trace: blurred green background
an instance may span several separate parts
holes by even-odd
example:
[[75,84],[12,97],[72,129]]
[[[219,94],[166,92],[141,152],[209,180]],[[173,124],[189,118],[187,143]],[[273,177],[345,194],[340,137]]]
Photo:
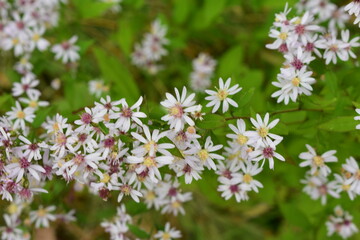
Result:
[[[69,0],[69,4],[62,8],[59,26],[47,32],[46,38],[53,43],[68,39],[73,35],[79,35],[78,44],[81,48],[81,59],[77,65],[65,66],[54,60],[51,52],[33,54],[32,61],[35,73],[41,81],[43,98],[52,104],[39,113],[33,125],[38,128],[46,116],[58,112],[72,120],[78,117],[77,109],[92,105],[96,98],[88,93],[88,81],[97,78],[103,78],[106,84],[110,86],[109,94],[114,100],[124,97],[132,104],[141,95],[145,96],[146,113],[152,118],[160,118],[164,113],[159,104],[167,92],[173,92],[173,87],[188,86],[193,59],[201,52],[207,52],[218,61],[213,83],[217,84],[218,77],[226,78],[230,77],[244,89],[235,98],[239,104],[239,109],[232,113],[237,116],[252,116],[256,113],[272,112],[298,108],[319,109],[324,111],[300,111],[277,114],[282,123],[274,130],[285,138],[278,151],[286,158],[286,162],[275,161],[275,170],[265,169],[258,178],[264,185],[259,194],[251,193],[249,201],[238,203],[233,199],[225,202],[216,190],[218,185],[215,174],[205,171],[202,180],[183,186],[183,190],[193,192],[193,200],[185,205],[186,215],[175,217],[168,215],[163,216],[154,210],[148,211],[144,205],[124,200],[128,210],[134,217],[134,224],[148,232],[154,232],[168,221],[182,231],[184,239],[210,240],[255,239],[327,239],[325,222],[338,203],[354,216],[354,222],[360,227],[360,204],[358,200],[350,201],[347,195],[343,194],[341,199],[329,198],[327,206],[322,206],[320,202],[311,200],[303,191],[300,182],[306,170],[299,167],[299,153],[306,151],[305,144],[310,144],[320,152],[336,149],[339,162],[330,165],[334,172],[340,172],[341,165],[348,156],[360,157],[359,134],[355,131],[354,108],[360,106],[360,70],[354,65],[357,61],[325,66],[324,61],[317,60],[311,65],[317,81],[313,96],[300,98],[300,102],[287,105],[279,104],[269,96],[276,89],[270,83],[275,80],[283,61],[281,53],[266,49],[265,44],[273,41],[267,36],[274,19],[274,14],[283,10],[286,2],[292,7],[297,1],[273,0],[123,0],[122,11],[116,15],[108,10],[110,5],[92,0]],[[105,202],[85,191],[78,193],[62,182],[48,184],[50,194],[35,198],[37,202],[44,205],[56,203],[65,208],[76,208],[77,224],[56,226],[59,239],[108,239],[99,224],[101,220],[115,216],[116,196]],[[132,65],[130,56],[136,42],[140,42],[144,33],[149,31],[150,24],[156,17],[168,26],[169,54],[161,62],[165,68],[156,75],[150,75]],[[2,53],[0,79],[0,113],[4,114],[14,102],[11,96],[11,82],[20,80],[12,68],[15,60],[10,53]],[[215,141],[224,143],[229,129],[224,126],[214,130]],[[60,90],[51,89],[50,82],[56,78],[60,79],[62,84]],[[353,34],[359,32],[358,26],[349,25]],[[198,100],[202,103],[205,95],[199,93]],[[344,5],[349,1],[335,1],[340,5]],[[360,239],[359,233],[354,239]]]

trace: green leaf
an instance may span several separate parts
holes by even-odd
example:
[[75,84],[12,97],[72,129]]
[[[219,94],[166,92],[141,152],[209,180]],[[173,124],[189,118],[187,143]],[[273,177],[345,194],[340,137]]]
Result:
[[235,75],[241,72],[241,65],[243,57],[243,47],[239,45],[232,48],[225,53],[220,59],[219,64],[218,73],[220,76],[227,77],[231,74]]
[[173,17],[176,23],[183,23],[187,18],[194,4],[194,1],[192,0],[175,0],[174,4]]
[[95,17],[100,16],[108,9],[113,5],[110,3],[99,2],[95,2],[91,0],[82,0],[80,1],[73,1],[71,2],[75,5],[77,10],[80,14],[82,18],[91,18]]
[[323,130],[331,131],[336,132],[347,132],[354,131],[356,128],[357,122],[355,121],[353,116],[344,116],[340,117],[337,117],[329,121],[319,125],[319,128]]
[[238,105],[238,109],[239,109],[245,106],[249,103],[252,98],[254,94],[255,88],[250,88],[249,90],[245,91],[241,91],[239,95],[240,95],[237,101]]
[[295,226],[304,228],[305,229],[311,226],[311,225],[308,219],[305,214],[301,211],[299,209],[294,203],[283,203],[280,205],[280,209],[282,213],[285,218],[290,224]]
[[203,120],[198,122],[197,125],[199,128],[206,129],[212,129],[224,126],[226,123],[226,121],[224,117],[216,114],[208,114],[206,115],[205,115]]
[[104,78],[108,83],[113,83],[114,85],[112,91],[119,93],[120,97],[124,97],[128,100],[135,102],[138,98],[140,94],[137,85],[128,69],[115,57],[111,55],[109,55],[103,50],[99,48],[95,48],[94,51],[97,60],[101,71]]
[[338,83],[337,76],[332,72],[328,72],[326,73],[325,74],[325,84],[326,86],[329,90],[332,96],[337,96],[338,94]]
[[150,235],[146,232],[135,225],[129,224],[128,225],[128,226],[131,232],[137,237],[143,239],[149,239],[150,237]]

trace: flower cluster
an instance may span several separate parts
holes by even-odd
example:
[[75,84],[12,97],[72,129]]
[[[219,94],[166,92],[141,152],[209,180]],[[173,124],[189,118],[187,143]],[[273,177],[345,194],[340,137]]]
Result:
[[211,86],[211,78],[215,69],[217,62],[209,55],[205,53],[200,53],[198,57],[194,59],[192,63],[193,67],[193,70],[190,75],[190,85],[192,89],[192,90],[201,92],[202,91],[203,91]]
[[357,195],[360,195],[360,169],[358,163],[353,157],[349,157],[344,164],[342,164],[341,174],[335,173],[334,176],[334,180],[330,181],[328,178],[331,172],[331,168],[326,164],[339,161],[335,155],[336,151],[334,150],[328,151],[320,155],[316,153],[315,149],[308,145],[306,145],[308,152],[300,153],[299,158],[305,160],[299,164],[302,167],[310,167],[311,169],[306,172],[306,176],[304,180],[301,180],[301,183],[305,184],[304,190],[313,200],[321,199],[322,204],[325,204],[327,200],[327,195],[337,198],[339,198],[341,192],[346,192],[350,199],[354,200]]
[[[258,188],[262,188],[263,186],[260,182],[254,179],[254,176],[262,172],[265,161],[268,160],[270,169],[274,169],[274,158],[285,161],[284,157],[276,152],[276,146],[281,142],[283,138],[275,134],[269,132],[280,121],[277,119],[269,122],[269,114],[267,113],[263,119],[257,114],[256,119],[250,119],[255,131],[246,130],[245,120],[239,119],[236,126],[231,124],[229,126],[233,132],[226,136],[231,140],[228,141],[229,147],[226,147],[224,155],[227,156],[226,163],[219,163],[217,174],[219,175],[218,180],[221,183],[217,190],[222,192],[222,195],[226,200],[234,196],[238,202],[244,200],[248,200],[248,192],[253,191],[258,192]],[[263,161],[261,165],[258,164],[259,161]]]
[[344,239],[346,239],[358,232],[358,229],[354,223],[352,222],[353,218],[349,213],[349,212],[345,211],[340,207],[342,206],[336,206],[334,210],[334,215],[331,215],[326,223],[327,228],[328,232],[328,236],[332,236],[335,232],[336,233]]
[[31,238],[30,232],[32,227],[39,228],[46,228],[50,226],[50,222],[53,222],[57,220],[63,222],[68,222],[75,221],[74,212],[76,211],[72,210],[67,213],[63,214],[53,214],[57,207],[51,206],[46,207],[40,206],[36,210],[28,211],[31,210],[30,203],[25,203],[17,199],[5,210],[7,210],[3,217],[5,225],[0,227],[1,239],[8,240],[30,240]]
[[[343,7],[339,8],[334,4],[327,1],[301,1],[297,6],[299,15],[292,18],[287,17],[291,11],[286,4],[284,12],[276,14],[276,19],[268,35],[276,40],[272,43],[265,46],[270,49],[276,49],[284,55],[285,61],[280,72],[277,76],[277,81],[272,84],[280,89],[273,93],[272,97],[277,98],[277,102],[283,102],[287,104],[291,101],[296,102],[299,96],[303,94],[309,96],[313,90],[312,85],[317,81],[312,77],[313,73],[310,63],[317,58],[316,57],[325,59],[326,64],[332,63],[336,64],[338,58],[343,61],[347,61],[351,58],[357,58],[351,48],[360,47],[359,36],[350,40],[350,35],[349,30],[341,30],[345,25],[349,18]],[[340,38],[338,35],[341,29]]]
[[158,64],[162,57],[166,56],[168,53],[164,46],[168,44],[168,40],[165,36],[167,32],[167,28],[159,20],[155,20],[151,26],[150,32],[145,35],[141,43],[136,44],[134,51],[132,54],[132,61],[134,65],[149,72],[151,74],[155,74],[163,67]]
[[[33,51],[38,50],[42,52],[48,49],[51,43],[43,37],[48,28],[56,26],[58,22],[58,11],[61,1],[59,0],[50,1],[44,0],[37,0],[35,1],[15,1],[11,2],[5,1],[1,1],[0,23],[0,34],[1,38],[0,43],[0,48],[6,51],[13,50],[15,56],[19,57],[20,61],[15,66],[15,68],[20,74],[25,75],[31,71],[33,67],[29,60]],[[73,62],[79,59],[78,50],[80,48],[74,45],[78,37],[73,36],[69,41],[64,41],[63,43],[54,45],[51,50],[55,55],[55,59],[60,59],[61,57],[63,63]]]
[[124,204],[123,204],[119,207],[117,207],[117,213],[115,217],[110,221],[104,221],[100,224],[105,230],[107,232],[110,234],[110,239],[112,240],[116,240],[120,239],[124,240],[128,240],[131,239],[127,237],[129,230],[128,224],[132,224],[132,219],[130,215],[127,214],[126,209]]

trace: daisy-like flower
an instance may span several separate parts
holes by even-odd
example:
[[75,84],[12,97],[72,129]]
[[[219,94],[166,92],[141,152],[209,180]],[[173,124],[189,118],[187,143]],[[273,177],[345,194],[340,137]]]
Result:
[[205,106],[209,107],[214,106],[211,113],[215,113],[219,108],[222,102],[222,112],[224,113],[228,111],[230,105],[235,106],[233,107],[238,107],[238,105],[235,101],[228,97],[235,94],[242,90],[237,83],[236,85],[230,87],[231,82],[231,78],[228,78],[224,84],[223,78],[219,78],[219,88],[216,88],[217,91],[209,90],[205,90],[206,93],[210,95],[205,98],[206,100],[211,101]]
[[350,190],[354,191],[356,194],[360,194],[360,170],[359,166],[357,162],[353,157],[348,157],[350,158],[346,159],[346,163],[341,165],[344,171],[345,169],[345,176],[350,182]]
[[5,166],[6,171],[9,173],[9,178],[15,179],[16,177],[16,182],[20,182],[24,175],[28,176],[29,174],[37,180],[40,181],[40,177],[39,172],[42,173],[46,173],[45,169],[41,166],[36,164],[32,164],[30,160],[23,156],[21,156],[21,157],[13,159],[13,162]]
[[308,149],[308,152],[304,152],[299,155],[299,158],[304,160],[304,161],[300,163],[300,167],[305,167],[310,166],[311,168],[311,174],[313,175],[317,173],[318,171],[320,172],[322,176],[327,176],[330,172],[331,174],[331,170],[326,164],[326,163],[333,162],[337,162],[337,157],[333,155],[336,153],[336,150],[327,151],[321,155],[318,155],[315,150],[315,149],[310,146],[311,145],[306,144],[306,148]]
[[276,126],[279,121],[279,119],[272,120],[269,124],[269,120],[270,116],[269,113],[266,113],[264,119],[261,118],[259,114],[256,114],[256,120],[252,118],[250,120],[256,129],[256,131],[248,131],[244,134],[249,138],[248,144],[255,144],[255,147],[261,146],[265,147],[269,145],[271,148],[275,148],[275,146],[281,142],[283,138],[282,137],[275,134],[270,133],[269,131]]
[[277,101],[278,103],[283,101],[287,105],[290,99],[294,102],[296,102],[298,95],[304,94],[308,96],[311,95],[312,88],[311,85],[315,83],[315,79],[311,77],[312,72],[307,70],[306,66],[304,66],[299,70],[294,69],[296,68],[281,69],[281,73],[277,75],[279,82],[273,82],[272,84],[277,87],[282,88],[271,95],[273,97],[278,97]]
[[[301,43],[305,45],[313,33],[321,30],[321,27],[317,25],[312,24],[314,20],[313,21],[314,18],[312,14],[311,15],[308,11],[301,17],[296,17],[291,20],[291,23],[295,25],[291,26],[293,27],[295,39],[300,41]],[[296,43],[296,41],[293,42]]]
[[266,146],[262,146],[258,147],[255,151],[250,152],[249,156],[252,161],[258,161],[263,160],[263,161],[261,165],[262,168],[264,164],[266,159],[270,160],[269,161],[269,167],[270,169],[274,169],[274,158],[276,158],[280,160],[281,161],[285,161],[285,159],[283,156],[276,152],[275,153],[276,149],[277,148],[269,146],[264,145]]
[[55,58],[56,60],[61,59],[64,64],[69,62],[73,62],[77,61],[80,57],[78,53],[78,52],[80,49],[79,47],[75,45],[75,41],[76,42],[78,38],[77,36],[74,36],[70,38],[70,40],[62,42],[61,44],[57,44],[52,47],[52,52],[55,53]]
[[250,186],[242,181],[242,178],[238,177],[234,177],[230,179],[225,177],[219,177],[219,181],[221,185],[220,184],[217,191],[222,192],[221,195],[226,200],[230,199],[234,195],[237,202],[241,202],[243,200],[248,200],[248,196],[247,191],[250,191]]
[[56,216],[51,213],[52,212],[57,208],[55,206],[51,206],[44,208],[41,205],[38,210],[30,212],[30,221],[33,223],[35,223],[35,227],[38,228],[42,227],[47,228],[49,227],[50,223],[50,221],[54,221],[56,220]]
[[256,191],[254,192],[258,192],[258,188],[263,188],[263,185],[252,177],[258,174],[263,170],[262,168],[258,166],[258,164],[247,163],[246,165],[241,165],[241,168],[244,174],[242,177],[243,178],[242,181],[247,184],[249,185],[250,189]]
[[330,236],[336,233],[342,237],[344,239],[346,239],[350,237],[359,231],[355,224],[353,222],[353,217],[348,213],[350,212],[344,211],[339,205],[335,207],[334,212],[335,214],[330,216],[327,221],[326,224],[328,232],[327,235]]
[[170,126],[170,129],[175,129],[175,131],[179,131],[184,128],[185,122],[191,126],[195,126],[195,122],[188,116],[191,112],[196,111],[198,107],[193,100],[195,96],[194,92],[187,97],[187,91],[186,87],[183,87],[181,96],[177,88],[175,90],[176,97],[167,92],[166,95],[167,99],[161,102],[161,105],[167,108],[168,114],[160,118],[164,121],[167,121]]
[[143,97],[140,97],[136,103],[133,106],[129,107],[127,102],[125,100],[121,102],[122,107],[120,111],[120,114],[119,112],[115,112],[109,115],[110,119],[118,119],[115,123],[115,127],[125,132],[129,131],[129,130],[131,126],[131,120],[140,126],[142,126],[142,121],[138,118],[145,118],[146,116],[147,115],[139,110],[143,100]]
[[209,169],[217,170],[216,169],[216,165],[214,161],[214,159],[220,160],[224,160],[224,157],[220,155],[214,153],[223,147],[223,145],[214,145],[212,141],[210,136],[208,136],[205,142],[204,147],[201,147],[200,143],[196,140],[194,142],[193,146],[188,150],[184,151],[184,154],[195,154],[192,158],[196,161],[197,160],[199,161]]
[[34,28],[31,30],[27,30],[29,31],[29,35],[31,38],[31,40],[29,42],[29,50],[32,51],[36,48],[42,51],[46,50],[50,44],[46,39],[42,38],[42,34],[43,35],[45,31],[45,27],[43,26],[42,26],[38,28]]
[[24,156],[26,156],[30,162],[33,158],[36,160],[40,160],[42,157],[40,151],[41,148],[43,148],[47,147],[47,144],[43,143],[33,143],[29,140],[23,136],[19,136],[19,139],[26,145],[21,146],[20,149],[24,150]]
[[21,78],[21,83],[14,82],[12,90],[12,95],[16,97],[21,95],[25,93],[28,95],[30,95],[35,94],[40,95],[40,91],[39,90],[35,88],[39,83],[39,80],[35,79],[33,75],[28,74]]
[[154,239],[155,238],[159,240],[169,240],[181,238],[182,236],[180,231],[175,229],[171,227],[169,222],[167,222],[163,231],[159,231],[154,235]]
[[120,192],[118,196],[118,202],[120,202],[124,196],[131,196],[131,198],[136,202],[140,202],[139,197],[141,197],[143,196],[141,192],[137,190],[132,186],[130,185],[129,180],[126,179],[122,177],[120,177],[121,180],[122,181],[116,184],[119,188]]
[[89,167],[93,169],[97,169],[98,167],[98,162],[103,159],[100,155],[100,153],[95,152],[95,153],[84,155],[80,153],[76,153],[73,158],[65,163],[60,169],[64,169],[69,168],[68,175],[72,175],[79,169],[81,170],[87,168],[85,167]]
[[158,144],[159,140],[167,135],[167,132],[164,132],[160,133],[158,129],[155,129],[151,134],[149,129],[148,126],[144,125],[143,128],[144,133],[146,137],[146,138],[135,132],[130,133],[132,136],[143,144],[136,148],[132,150],[132,153],[136,155],[137,156],[145,156],[143,155],[147,154],[150,156],[155,156],[157,152],[159,152],[164,155],[171,156],[170,152],[169,152],[165,149],[169,149],[174,148],[174,145],[169,143],[164,143]]
[[230,124],[229,125],[230,129],[235,133],[227,134],[226,136],[231,139],[235,141],[239,146],[244,146],[246,145],[248,141],[248,137],[246,135],[246,125],[244,120],[240,119],[238,120],[237,121],[237,126]]
[[89,81],[89,92],[94,95],[98,98],[105,92],[108,92],[109,90],[109,86],[105,85],[104,81],[99,79],[95,79],[97,80],[93,80]]
[[2,239],[7,240],[11,240],[22,239],[21,235],[24,233],[22,231],[19,227],[18,229],[18,225],[21,223],[18,220],[18,216],[17,214],[7,215],[9,214],[4,214],[3,216],[6,226],[2,227],[0,227],[0,232],[2,232],[1,237]]
[[85,113],[82,114],[79,120],[76,120],[74,123],[77,125],[81,125],[76,129],[75,130],[76,132],[80,132],[86,129],[86,130],[90,128],[93,123],[97,123],[100,121],[101,121],[107,110],[106,109],[100,110],[95,108],[91,108],[85,107]]
[[37,94],[35,93],[32,94],[28,94],[28,98],[19,98],[19,101],[23,103],[28,105],[28,107],[33,108],[35,110],[36,110],[40,107],[44,107],[49,105],[49,102],[45,101],[39,101],[40,93]]
[[32,123],[35,117],[34,113],[34,109],[28,107],[23,109],[18,101],[16,101],[16,107],[12,107],[12,111],[5,113],[9,116],[8,119],[10,120],[14,120],[13,127],[14,129],[18,129],[20,127],[24,132],[25,128],[25,122],[27,122]]
[[301,180],[300,182],[306,186],[302,190],[307,193],[313,200],[321,199],[322,206],[323,205],[325,205],[327,201],[327,196],[329,195],[335,198],[339,198],[340,196],[337,192],[337,187],[335,181],[329,182],[327,178],[321,175],[314,176],[309,172],[308,172],[307,171],[305,179]]

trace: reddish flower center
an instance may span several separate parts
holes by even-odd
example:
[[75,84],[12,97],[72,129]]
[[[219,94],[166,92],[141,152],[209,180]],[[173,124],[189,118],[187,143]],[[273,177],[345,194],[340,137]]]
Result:
[[296,70],[300,70],[302,68],[303,64],[299,59],[295,58],[291,64],[294,68],[295,67]]
[[30,162],[25,158],[24,157],[20,159],[19,162],[21,168],[26,169],[30,166]]
[[272,158],[274,154],[274,150],[270,147],[267,147],[263,149],[263,154],[265,158]]
[[295,32],[300,35],[304,34],[305,32],[305,26],[301,24],[297,25],[295,28]]
[[239,191],[239,189],[238,185],[231,185],[230,188],[231,193],[235,193]]
[[172,197],[175,197],[177,194],[177,189],[175,187],[171,187],[169,190],[168,195]]
[[104,140],[104,147],[109,148],[113,147],[115,143],[115,139],[111,137]]
[[92,119],[92,118],[91,114],[87,113],[83,113],[81,117],[81,121],[85,123],[86,124],[87,124],[91,123]]

